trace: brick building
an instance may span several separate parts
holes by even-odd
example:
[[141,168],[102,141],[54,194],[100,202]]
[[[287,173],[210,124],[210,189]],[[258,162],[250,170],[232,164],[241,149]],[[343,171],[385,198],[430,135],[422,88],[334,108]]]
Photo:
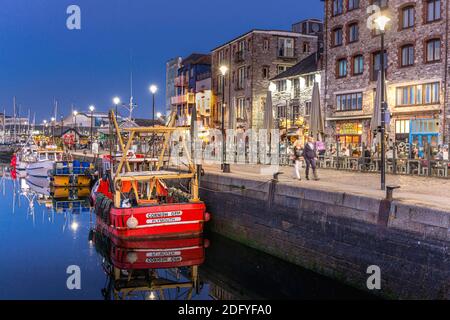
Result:
[[325,44],[326,48],[325,69],[325,95],[327,111],[326,129],[329,135],[330,142],[338,142],[355,147],[371,143],[370,121],[373,111],[377,75],[380,68],[381,46],[378,32],[368,27],[368,20],[374,12],[368,12],[369,5],[378,5],[383,13],[391,19],[387,27],[385,38],[385,61],[387,88],[387,100],[391,119],[389,135],[391,139],[415,144],[420,148],[427,144],[436,145],[448,142],[448,64],[450,57],[448,51],[448,23],[449,5],[447,0],[426,0],[422,1],[400,0],[325,0]]
[[[300,139],[304,144],[309,133],[309,120],[314,82],[318,82],[321,93],[323,90],[323,52],[319,51],[310,55],[291,68],[271,79],[273,85],[271,89],[272,93],[272,99],[276,123],[276,127],[280,129],[280,133],[285,137],[295,140]],[[321,107],[323,108],[324,104],[321,100]]]
[[[251,128],[256,129],[262,127],[264,106],[271,78],[287,70],[301,60],[317,50],[317,36],[287,31],[252,30],[212,50],[212,76],[213,90],[217,98],[212,114],[212,126],[221,127],[222,85],[224,80],[225,86],[225,126],[228,127],[229,121],[229,107],[234,108],[237,128],[245,130]],[[228,74],[224,77],[220,74],[220,67],[224,65],[228,67]]]
[[[208,128],[211,107],[213,100],[211,89],[211,56],[207,54],[194,53],[181,60],[176,72],[177,76],[173,80],[173,91],[168,93],[168,97],[171,105],[170,109],[177,112],[177,117],[176,126],[181,127],[185,127],[190,126],[192,109],[195,105],[198,118],[203,124],[200,129],[201,130]],[[165,82],[171,81],[168,77]]]

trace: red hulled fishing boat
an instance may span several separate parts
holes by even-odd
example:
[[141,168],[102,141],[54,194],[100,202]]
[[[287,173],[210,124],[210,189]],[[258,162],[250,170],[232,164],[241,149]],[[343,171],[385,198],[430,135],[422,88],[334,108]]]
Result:
[[[170,126],[171,120],[168,126],[142,127],[131,128],[123,130],[128,140],[125,144],[112,111],[111,117],[117,131],[119,143],[123,156],[114,171],[112,178],[104,177],[94,186],[91,195],[99,221],[112,236],[123,239],[140,239],[166,237],[182,237],[201,234],[205,223],[210,217],[206,210],[206,206],[199,198],[199,179],[197,169],[189,158],[186,171],[180,172],[165,170],[161,170],[171,134],[177,129]],[[136,141],[142,143],[146,139],[150,139],[154,144],[157,140],[162,144],[158,150],[159,155],[157,163],[139,166],[140,171],[134,171],[130,165],[129,150]],[[189,182],[188,190],[181,191],[178,187],[168,187],[168,185],[179,186],[182,182]]]

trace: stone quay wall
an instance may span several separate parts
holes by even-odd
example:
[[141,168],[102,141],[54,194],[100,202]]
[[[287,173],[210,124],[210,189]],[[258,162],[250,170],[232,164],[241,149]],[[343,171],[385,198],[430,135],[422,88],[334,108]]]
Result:
[[378,266],[381,270],[381,289],[372,292],[384,298],[407,299],[450,299],[450,254],[449,250],[450,238],[450,212],[444,212],[392,202],[348,194],[307,189],[297,186],[284,185],[281,183],[263,182],[208,173],[201,179],[201,196],[213,217],[209,225],[212,231],[272,255],[351,285],[360,289],[367,290],[367,281],[370,276],[367,272],[369,266]]

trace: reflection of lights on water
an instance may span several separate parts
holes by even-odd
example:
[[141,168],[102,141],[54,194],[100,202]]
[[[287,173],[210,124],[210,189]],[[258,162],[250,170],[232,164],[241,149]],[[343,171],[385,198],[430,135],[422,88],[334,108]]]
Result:
[[77,231],[79,227],[79,224],[75,221],[74,220],[71,224],[71,226],[70,226],[73,231]]
[[148,298],[150,299],[148,300],[156,300],[156,296],[154,292],[152,291],[151,291]]

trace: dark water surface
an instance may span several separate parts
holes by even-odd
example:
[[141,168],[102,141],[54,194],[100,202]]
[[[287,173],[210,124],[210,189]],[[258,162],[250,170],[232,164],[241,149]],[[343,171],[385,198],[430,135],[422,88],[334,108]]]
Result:
[[[205,235],[203,239],[191,239],[173,242],[167,241],[125,244],[115,244],[104,234],[96,232],[95,215],[88,207],[88,202],[70,200],[63,198],[54,199],[44,193],[49,191],[38,182],[19,178],[12,180],[9,174],[4,174],[0,184],[0,299],[191,299],[195,300],[224,299],[328,299],[373,298],[367,294],[348,287],[334,281],[249,248],[214,234]],[[69,266],[79,266],[81,290],[68,290],[67,280],[70,275],[66,272]],[[154,263],[164,263],[168,268],[153,270]]]

